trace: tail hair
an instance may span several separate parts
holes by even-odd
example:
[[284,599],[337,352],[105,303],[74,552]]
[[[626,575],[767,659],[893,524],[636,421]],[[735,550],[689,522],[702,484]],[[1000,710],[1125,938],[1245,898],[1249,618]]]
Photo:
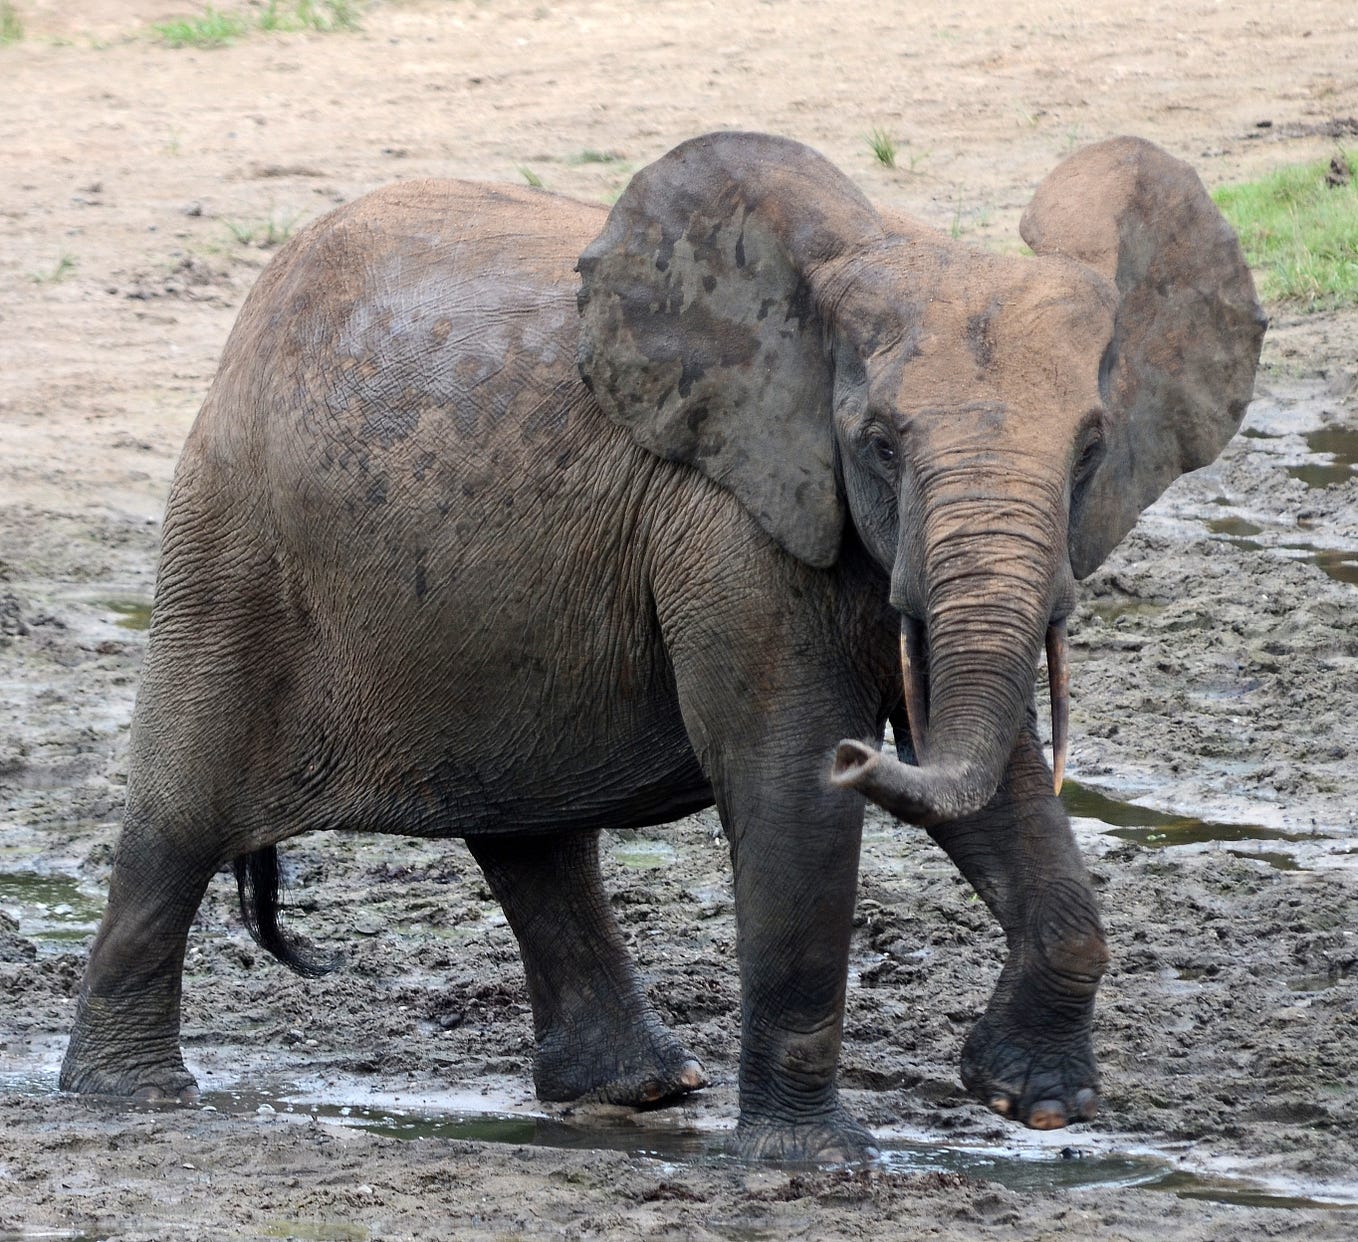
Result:
[[332,972],[341,962],[338,954],[319,959],[305,951],[297,940],[284,931],[279,922],[283,884],[276,847],[271,846],[237,858],[233,863],[243,921],[253,940],[295,973],[310,978],[317,978]]

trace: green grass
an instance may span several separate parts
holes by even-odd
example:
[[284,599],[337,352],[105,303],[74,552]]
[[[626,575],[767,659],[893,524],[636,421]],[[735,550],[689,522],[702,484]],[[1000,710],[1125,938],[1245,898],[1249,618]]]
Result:
[[158,38],[172,48],[211,48],[222,47],[254,31],[276,33],[353,31],[359,29],[361,7],[357,0],[269,0],[257,13],[226,12],[207,5],[198,16],[154,24],[151,28]]
[[76,267],[76,259],[68,253],[63,253],[50,270],[33,273],[31,279],[33,283],[43,285],[60,283],[75,273]]
[[867,142],[876,160],[887,168],[896,168],[896,149],[894,141],[886,131],[878,127],[874,127],[867,136]]
[[970,207],[965,204],[960,189],[955,203],[953,217],[949,230],[950,237],[956,240],[970,233],[987,228],[991,222],[992,208],[988,203]]
[[263,31],[295,32],[308,30],[322,32],[359,30],[359,5],[352,0],[294,0],[290,4],[284,4],[277,0],[269,0],[258,19],[258,28]]
[[199,16],[154,24],[152,28],[160,40],[172,48],[214,48],[224,46],[246,33],[249,25],[244,18],[236,14],[221,12],[208,5]]
[[295,230],[298,216],[294,215],[277,218],[272,213],[267,219],[250,221],[224,221],[226,227],[237,244],[244,246],[253,246],[263,249],[273,249],[290,238]]
[[24,30],[22,21],[11,0],[0,0],[0,46],[11,44],[18,42],[23,38]]
[[1341,156],[1354,171],[1345,186],[1327,185],[1328,162],[1284,168],[1257,181],[1218,189],[1212,196],[1238,234],[1248,263],[1254,271],[1260,297],[1266,302],[1288,303],[1315,310],[1358,305],[1358,151]]
[[544,184],[543,180],[540,175],[531,169],[523,166],[519,166],[518,171],[528,185],[535,188],[543,188]]
[[590,164],[612,165],[624,162],[627,158],[620,153],[609,151],[602,151],[586,148],[571,156],[567,160],[568,165],[579,166]]

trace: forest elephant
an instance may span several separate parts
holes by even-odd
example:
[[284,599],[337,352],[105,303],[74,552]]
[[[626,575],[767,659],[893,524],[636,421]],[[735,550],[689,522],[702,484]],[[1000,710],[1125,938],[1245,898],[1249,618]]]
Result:
[[[1175,476],[1210,462],[1238,427],[1250,397],[1265,323],[1235,237],[1188,166],[1141,139],[1115,138],[1072,154],[1041,183],[1020,227],[1033,255],[989,253],[877,208],[824,158],[793,140],[722,132],[686,142],[637,173],[611,210],[528,188],[414,180],[374,192],[309,225],[280,250],[246,301],[180,461],[168,505],[148,649],[134,717],[125,819],[60,1081],[70,1090],[192,1100],[197,1089],[179,1050],[181,979],[188,927],[213,872],[233,862],[248,925],[260,943],[297,969],[311,964],[279,924],[278,843],[311,828],[465,839],[519,940],[533,1013],[535,1082],[541,1098],[660,1103],[704,1085],[703,1067],[651,1007],[599,877],[599,831],[661,824],[715,803],[732,853],[742,1018],[735,1151],[753,1157],[854,1161],[874,1150],[836,1091],[864,796],[933,835],[1003,927],[1009,959],[962,1053],[963,1082],[997,1113],[1042,1129],[1093,1116],[1099,1099],[1090,1017],[1108,953],[1091,886],[1057,796],[1066,738],[1066,622],[1075,590]],[[1054,767],[1040,743],[1034,683],[1045,647],[1053,691]],[[890,720],[898,753],[880,750]]]

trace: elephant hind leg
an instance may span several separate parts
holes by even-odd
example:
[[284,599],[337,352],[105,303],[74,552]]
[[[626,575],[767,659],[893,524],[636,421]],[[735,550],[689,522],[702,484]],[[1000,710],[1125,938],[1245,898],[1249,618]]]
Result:
[[534,1078],[540,1099],[560,1101],[582,1099],[637,1106],[661,1104],[707,1084],[701,1064],[663,1024],[645,996],[643,984],[625,947],[600,876],[597,830],[556,835],[469,838],[467,843],[501,905],[520,946],[534,1018],[535,1038]]
[[115,856],[107,905],[93,945],[78,998],[76,1018],[60,1074],[60,1087],[68,1091],[192,1102],[197,1094],[195,1081],[185,1066],[179,1044],[182,971],[189,927],[219,859],[191,848],[188,836],[171,837],[157,831],[146,818],[130,810]]

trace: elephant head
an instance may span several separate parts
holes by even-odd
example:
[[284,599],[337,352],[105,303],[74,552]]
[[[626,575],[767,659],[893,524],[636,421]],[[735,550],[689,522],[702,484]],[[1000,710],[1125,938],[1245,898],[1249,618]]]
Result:
[[686,142],[637,174],[582,257],[580,371],[604,410],[659,456],[688,463],[731,492],[789,555],[827,569],[839,556],[847,522],[890,579],[890,602],[900,613],[903,684],[917,766],[904,765],[855,740],[840,743],[831,775],[910,821],[931,825],[977,810],[992,797],[1023,720],[1044,639],[1048,652],[1059,782],[1065,735],[1064,623],[1076,579],[1092,572],[1175,476],[1210,462],[1238,427],[1249,401],[1265,323],[1235,237],[1189,167],[1141,139],[1117,138],[1075,153],[1042,182],[1020,225],[1034,257],[991,255],[878,211],[823,157],[787,139],[723,132]]

